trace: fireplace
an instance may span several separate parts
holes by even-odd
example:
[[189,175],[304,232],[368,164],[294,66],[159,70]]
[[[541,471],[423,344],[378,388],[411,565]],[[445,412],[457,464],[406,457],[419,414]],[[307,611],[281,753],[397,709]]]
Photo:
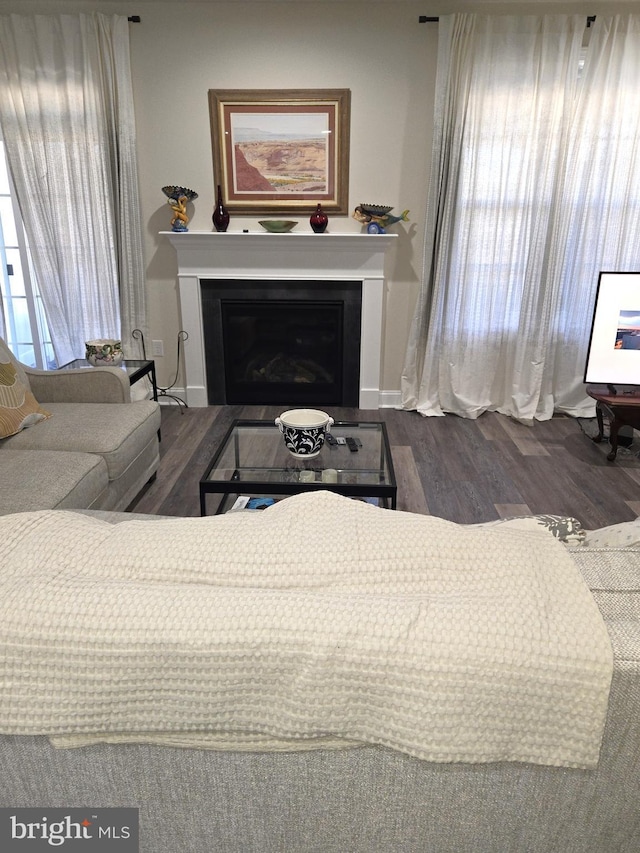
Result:
[[[271,395],[277,393],[283,405],[342,405],[374,410],[381,405],[381,372],[385,291],[384,262],[386,252],[397,238],[396,234],[329,233],[205,232],[164,232],[177,252],[181,326],[189,335],[184,346],[185,398],[189,406],[205,406],[217,401],[247,400],[258,404],[275,401]],[[276,345],[267,364],[259,364],[248,353],[259,340],[279,334],[292,352]],[[265,377],[267,373],[277,381],[258,382],[252,388],[247,376],[255,372]],[[312,345],[316,349],[312,358],[306,358]],[[224,332],[223,323],[234,332]],[[268,386],[281,384],[277,391]]]
[[361,310],[361,285],[356,282],[299,281],[276,283],[269,281],[240,282],[203,279],[200,284],[201,289],[208,399],[210,404],[278,404],[294,406],[358,405]]

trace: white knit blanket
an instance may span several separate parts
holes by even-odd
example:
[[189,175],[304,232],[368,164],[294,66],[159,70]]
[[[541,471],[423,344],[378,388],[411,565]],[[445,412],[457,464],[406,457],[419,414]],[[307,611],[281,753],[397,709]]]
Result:
[[436,518],[385,510],[323,491],[289,498],[264,511],[205,518],[129,521],[115,525],[71,512],[44,511],[0,517],[0,732],[50,735],[58,746],[103,740],[132,740],[234,749],[305,749],[330,745],[380,744],[427,760],[472,762],[515,761],[582,767],[597,764],[612,672],[612,654],[606,627],[584,582],[565,548],[545,532],[467,528]]

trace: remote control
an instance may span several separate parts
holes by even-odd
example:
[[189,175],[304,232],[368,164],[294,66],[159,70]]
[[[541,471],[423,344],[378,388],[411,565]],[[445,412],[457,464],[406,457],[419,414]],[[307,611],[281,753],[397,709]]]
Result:
[[336,446],[337,444],[336,438],[330,433],[326,433],[326,442],[331,446]]
[[358,447],[356,441],[351,437],[347,437],[346,439],[346,443],[348,447],[351,452],[358,452]]

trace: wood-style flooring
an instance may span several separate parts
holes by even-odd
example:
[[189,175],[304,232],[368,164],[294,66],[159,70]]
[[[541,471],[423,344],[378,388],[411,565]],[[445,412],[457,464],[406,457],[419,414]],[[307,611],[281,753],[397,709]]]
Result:
[[[453,416],[425,418],[416,413],[389,409],[371,411],[332,407],[330,414],[338,421],[379,420],[386,422],[398,487],[398,509],[439,516],[460,523],[476,523],[515,515],[543,513],[572,515],[588,529],[633,519],[640,515],[640,468],[625,468],[607,461],[603,450],[583,435],[575,418],[559,417],[527,427],[507,417],[489,412],[474,421]],[[236,418],[273,420],[282,411],[283,406],[214,406],[181,410],[177,405],[162,406],[161,463],[156,480],[148,486],[129,510],[137,512],[177,516],[199,516],[199,481],[231,422]]]

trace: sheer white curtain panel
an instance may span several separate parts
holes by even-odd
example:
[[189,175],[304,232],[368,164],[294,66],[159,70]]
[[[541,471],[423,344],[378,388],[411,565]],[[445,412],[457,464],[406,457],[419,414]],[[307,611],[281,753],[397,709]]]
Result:
[[549,240],[548,281],[555,284],[559,297],[554,315],[548,364],[544,377],[542,400],[547,400],[547,408],[577,416],[593,415],[595,402],[586,396],[583,380],[599,271],[640,271],[640,15],[606,17],[598,14],[590,31],[574,116],[564,159],[565,167],[561,177],[556,214]]
[[9,164],[14,181],[55,351],[59,364],[84,355],[84,341],[104,337],[122,338],[126,354],[138,355],[137,342],[130,337],[133,327],[145,328],[144,275],[127,18],[100,14],[0,16],[0,116]]
[[[620,124],[611,100],[623,77],[633,77],[633,48],[623,66],[608,59],[618,49],[598,47],[610,28],[610,21],[596,20],[581,80],[578,75],[585,30],[585,16],[496,16],[457,15],[441,17],[432,178],[426,224],[423,281],[413,323],[402,382],[404,407],[429,415],[456,414],[473,419],[488,410],[508,414],[526,423],[551,417],[555,409],[583,415],[594,411],[581,383],[598,272],[606,259],[617,268],[632,261],[633,248],[625,242],[637,226],[637,210],[612,215],[618,193],[604,192],[614,174],[629,198],[639,196],[636,174],[614,149],[620,142]],[[600,114],[600,151],[596,163],[589,124]],[[597,75],[601,79],[600,95],[591,101]],[[608,236],[597,229],[613,216]],[[585,169],[594,181],[592,187],[584,184]],[[613,28],[629,30],[629,20]],[[591,64],[598,54],[598,74]],[[625,109],[633,103],[624,96]]]

